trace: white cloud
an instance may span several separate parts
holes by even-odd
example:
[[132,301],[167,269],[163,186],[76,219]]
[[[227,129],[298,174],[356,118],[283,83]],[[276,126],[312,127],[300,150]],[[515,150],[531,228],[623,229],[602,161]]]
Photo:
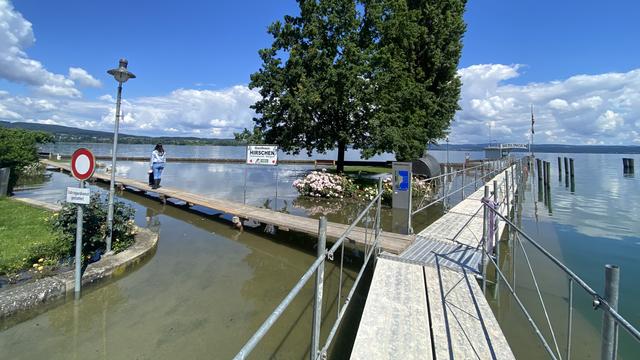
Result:
[[82,86],[91,87],[101,87],[101,82],[89,74],[85,69],[79,68],[69,67],[69,78],[77,83]]
[[35,89],[37,93],[46,96],[81,97],[81,92],[76,87],[75,79],[79,84],[85,86],[99,86],[99,81],[89,75],[85,70],[78,68],[70,68],[70,76],[68,77],[48,71],[41,62],[30,58],[25,50],[36,42],[31,23],[18,12],[8,0],[0,0],[0,77],[14,83],[26,85]]
[[[451,141],[458,143],[488,143],[490,131],[492,140],[527,143],[531,124],[530,106],[535,106],[535,143],[602,144],[628,144],[639,143],[638,136],[640,129],[640,68],[624,73],[610,73],[594,75],[577,75],[564,80],[516,85],[507,82],[519,75],[520,65],[485,64],[472,66],[458,70],[463,83],[460,105],[462,109],[456,115],[456,121],[452,124]],[[495,125],[490,128],[491,121]]]
[[[132,134],[184,136],[217,137],[229,138],[246,127],[252,127],[254,112],[249,107],[260,98],[259,93],[244,86],[235,86],[227,89],[217,90],[204,90],[178,89],[165,96],[143,97],[123,100],[120,127],[122,132]],[[31,122],[52,123],[89,129],[112,131],[115,118],[115,105],[107,94],[94,101],[75,99],[41,99],[33,97],[9,96],[0,99],[0,120],[4,114],[6,120],[14,121],[24,119]]]

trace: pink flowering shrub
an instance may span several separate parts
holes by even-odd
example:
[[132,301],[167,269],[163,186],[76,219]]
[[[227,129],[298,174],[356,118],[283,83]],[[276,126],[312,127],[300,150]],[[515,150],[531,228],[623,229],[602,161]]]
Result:
[[298,179],[293,182],[293,186],[297,189],[300,194],[304,196],[331,198],[343,198],[353,196],[356,191],[357,193],[357,185],[354,184],[352,180],[345,176],[328,173],[324,171],[314,171],[310,173],[302,179]]

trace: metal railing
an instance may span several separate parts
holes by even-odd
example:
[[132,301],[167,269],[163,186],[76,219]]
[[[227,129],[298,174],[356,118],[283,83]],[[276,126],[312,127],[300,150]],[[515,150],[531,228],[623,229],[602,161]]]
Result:
[[[411,210],[411,217],[438,203],[442,202],[446,205],[450,198],[457,193],[461,193],[461,199],[465,198],[464,190],[472,186],[474,191],[478,189],[478,183],[484,184],[487,178],[491,178],[504,170],[513,164],[512,159],[502,159],[500,160],[488,161],[472,167],[454,171],[443,174],[423,180],[431,186],[441,189],[441,195],[439,190],[436,199],[425,196],[420,200],[415,210]],[[451,191],[451,187],[455,184],[455,180],[460,174],[462,178],[459,187],[455,190]],[[473,171],[474,177],[474,181],[466,183],[466,174]],[[427,201],[429,201],[426,205],[422,205]],[[480,176],[477,175],[480,171]]]
[[[373,255],[379,252],[378,244],[381,231],[381,204],[383,193],[383,181],[381,177],[378,184],[378,190],[377,194],[360,213],[357,217],[334,243],[329,250],[326,250],[326,244],[327,222],[325,217],[321,217],[319,222],[317,258],[267,319],[263,323],[233,359],[245,359],[261,341],[313,275],[316,274],[314,296],[310,360],[325,359],[328,351],[347,310],[352,298]],[[334,254],[340,250],[340,255],[338,293],[336,319],[322,347],[320,332],[322,317],[322,302],[324,282],[324,268],[327,260],[334,261]],[[344,267],[344,248],[346,240],[360,222],[364,222],[364,228],[358,231],[364,231],[364,261],[347,295],[342,303],[342,282]]]
[[[558,340],[553,328],[546,304],[542,296],[542,292],[533,267],[523,243],[523,239],[565,274],[568,280],[568,310],[566,347],[564,353],[564,359],[570,359],[572,344],[574,297],[573,289],[575,284],[591,297],[593,308],[603,310],[603,326],[602,335],[601,358],[609,360],[617,358],[618,334],[618,327],[622,328],[634,339],[640,344],[640,332],[617,312],[617,293],[619,273],[617,266],[607,265],[606,272],[605,296],[601,295],[591,288],[587,283],[536,241],[511,221],[509,212],[504,215],[497,211],[495,205],[495,196],[489,191],[489,187],[485,185],[485,195],[482,201],[484,212],[484,221],[482,242],[483,268],[482,288],[486,292],[487,274],[486,259],[492,264],[496,272],[495,286],[502,280],[506,286],[551,359],[563,359]],[[541,330],[540,325],[536,322],[518,294],[514,283],[510,283],[506,276],[500,268],[499,253],[493,253],[492,250],[498,251],[500,245],[497,241],[492,249],[488,247],[488,243],[497,239],[498,227],[498,221],[503,222],[513,236],[514,242],[522,252],[534,285],[536,294],[550,335],[550,339],[546,338]],[[521,166],[515,179],[521,186],[526,180],[523,175]],[[531,164],[528,157],[525,160],[527,164]]]

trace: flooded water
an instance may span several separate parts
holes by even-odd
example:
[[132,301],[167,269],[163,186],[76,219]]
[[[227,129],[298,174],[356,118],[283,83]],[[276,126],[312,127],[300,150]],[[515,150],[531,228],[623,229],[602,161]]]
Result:
[[[202,213],[161,205],[157,200],[122,192],[121,197],[137,209],[136,222],[161,233],[156,254],[135,270],[106,285],[86,291],[80,303],[69,301],[18,324],[5,324],[0,331],[0,359],[80,359],[91,358],[116,359],[231,358],[273,310],[314,260],[314,238],[283,232],[273,235],[236,231],[209,211]],[[640,326],[640,294],[636,278],[640,271],[640,223],[636,221],[640,204],[640,185],[638,177],[623,177],[621,155],[567,154],[575,159],[575,180],[573,188],[558,180],[555,154],[541,154],[542,158],[552,162],[551,206],[547,206],[538,193],[537,181],[528,180],[516,218],[518,224],[598,291],[603,290],[604,264],[613,263],[621,267],[620,311],[633,325]],[[327,214],[329,221],[349,223],[364,203],[322,202],[300,198],[291,184],[295,178],[311,170],[310,166],[288,165],[275,168],[257,167],[247,171],[246,195],[244,189],[245,170],[242,164],[169,163],[163,177],[163,185],[184,189],[192,192],[311,217]],[[308,358],[313,290],[310,282],[255,351],[253,358],[297,359]],[[525,248],[536,275],[563,358],[566,347],[567,298],[568,280],[550,263],[525,244]],[[543,350],[505,285],[501,284],[495,294],[487,295],[518,359],[546,358]],[[575,285],[572,355],[575,359],[599,358],[601,312],[591,310],[591,300]],[[554,348],[522,250],[513,250],[513,242],[504,242],[501,264],[510,281],[515,280],[517,292]],[[359,252],[350,250],[344,260],[349,264],[343,283],[339,285],[339,271],[332,264],[326,268],[324,319],[335,317],[338,285],[349,289],[362,258]],[[19,195],[53,202],[63,199],[65,186],[75,186],[76,181],[64,174],[52,173],[49,182],[21,191]],[[353,301],[350,325],[338,339],[332,358],[346,358],[366,293],[366,283]],[[243,158],[245,148],[211,147],[167,147],[170,155]],[[142,179],[146,177],[147,164],[142,162],[119,162],[117,175]],[[621,359],[640,358],[639,347],[621,331]],[[413,222],[418,230],[440,216],[443,208],[435,206]],[[128,155],[143,156],[148,152],[147,146],[126,144]],[[93,149],[97,154],[109,154],[109,145],[96,145]],[[450,162],[461,161],[466,153],[450,152]],[[392,217],[387,210],[383,225],[387,229],[391,228]],[[329,320],[323,328],[324,336],[334,321]],[[445,152],[433,152],[440,160],[446,159]]]
[[[640,213],[640,181],[637,176],[623,175],[622,157],[640,157],[612,154],[539,154],[538,158],[551,162],[550,204],[546,205],[544,192],[538,186],[536,177],[529,177],[516,218],[516,224],[576,273],[600,294],[604,293],[604,264],[616,264],[620,266],[620,289],[619,312],[636,327],[640,328],[640,289],[637,285],[640,272],[640,225],[637,218]],[[561,355],[564,359],[567,350],[569,282],[565,275],[524,240],[524,246],[539,284]],[[546,358],[544,351],[504,283],[500,282],[497,294],[488,296],[506,335],[519,359],[533,359]],[[573,289],[574,314],[572,332],[571,357],[578,359],[600,359],[602,312],[593,310],[591,298],[575,283]],[[515,278],[516,291],[527,307],[552,348],[556,349],[522,249],[512,241],[503,243],[501,265],[511,284]],[[640,345],[620,329],[620,359],[640,359]],[[563,161],[562,179],[558,179],[557,156],[575,158],[575,182],[565,182]]]
[[[125,193],[123,197],[137,209],[136,223],[160,232],[160,239],[156,253],[150,260],[125,276],[104,286],[86,291],[78,304],[69,301],[31,319],[9,327],[0,332],[0,359],[80,359],[93,358],[116,359],[190,359],[231,358],[274,309],[315,259],[314,238],[284,232],[274,236],[237,231],[212,216],[189,212],[169,206],[163,206],[156,201]],[[256,358],[299,359],[308,357],[313,289],[311,280],[254,352]],[[324,311],[327,325],[323,329],[326,335],[335,318],[339,271],[330,263],[326,268]],[[66,175],[53,173],[50,182],[39,188],[23,191],[20,195],[50,201],[61,198],[63,188],[76,182]],[[358,252],[344,258],[348,266],[343,278],[344,291],[352,285],[355,269],[361,262]],[[360,297],[355,297],[353,306],[356,311],[362,306]]]

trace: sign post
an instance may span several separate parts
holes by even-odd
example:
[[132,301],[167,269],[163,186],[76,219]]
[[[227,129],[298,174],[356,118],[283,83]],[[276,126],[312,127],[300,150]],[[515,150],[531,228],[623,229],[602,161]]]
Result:
[[243,203],[246,203],[246,189],[247,165],[267,165],[276,167],[276,202],[275,206],[277,207],[278,167],[277,169],[278,161],[278,145],[247,145],[244,179],[244,198]]
[[67,202],[77,204],[77,223],[76,236],[75,259],[75,300],[80,298],[81,283],[82,249],[83,219],[83,207],[80,205],[86,205],[90,203],[90,190],[85,188],[84,181],[90,178],[93,174],[95,170],[95,158],[91,151],[85,148],[79,148],[73,154],[71,160],[71,168],[73,176],[79,180],[79,188],[67,187]]

